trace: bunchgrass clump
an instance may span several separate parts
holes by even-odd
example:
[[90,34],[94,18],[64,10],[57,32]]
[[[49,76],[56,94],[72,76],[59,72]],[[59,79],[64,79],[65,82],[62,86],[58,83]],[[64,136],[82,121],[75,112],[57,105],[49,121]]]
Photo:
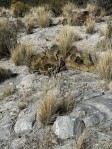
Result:
[[19,44],[21,45],[17,45],[17,47],[13,50],[11,54],[11,58],[16,65],[27,65],[28,64],[33,53],[33,48],[32,50],[31,46],[27,45]]
[[48,27],[51,21],[51,18],[52,14],[48,7],[40,6],[36,8],[38,9],[36,11],[37,15],[37,19],[39,26],[43,28]]
[[112,49],[112,23],[109,22],[107,25],[107,29],[106,27],[105,30],[102,32],[101,33],[104,37],[104,39],[99,42],[98,41],[97,48],[99,51],[106,51],[110,49]]
[[32,16],[34,15],[29,13],[27,14],[26,14],[24,18],[27,29],[27,32],[28,34],[33,32],[33,29],[37,26],[38,22],[37,24],[37,20],[36,16]]
[[112,22],[109,22],[107,26],[107,27],[106,36],[105,34],[106,38],[112,39]]
[[97,70],[101,78],[107,80],[111,81],[112,79],[112,50],[108,50],[110,51],[107,51],[100,56],[99,61],[97,65]]
[[72,3],[68,3],[64,5],[62,9],[62,12],[65,17],[68,17],[71,12],[72,14],[73,10],[77,7]]
[[72,111],[75,104],[75,101],[68,98],[69,99],[62,99],[60,104],[61,114],[60,112],[61,115],[66,114],[67,114]]
[[45,125],[52,124],[55,120],[57,116],[57,114],[58,102],[56,97],[51,95],[52,96],[47,96],[43,97],[43,98],[40,105],[40,109],[39,118],[41,122]]
[[72,47],[74,42],[77,41],[79,36],[78,35],[78,34],[73,31],[72,27],[68,26],[64,26],[61,30],[58,35],[58,43],[60,51],[61,53],[62,51],[63,55],[65,55],[66,57],[66,55],[69,51],[70,47]]
[[86,33],[92,34],[93,33],[94,33],[95,24],[95,20],[89,17],[88,19],[87,17],[86,24]]
[[97,5],[90,3],[88,3],[86,8],[89,13],[93,15],[100,15],[100,11],[101,11],[99,7]]
[[7,20],[0,20],[0,58],[5,57],[9,57],[12,49],[14,48],[17,43],[17,33],[15,29],[11,26]]

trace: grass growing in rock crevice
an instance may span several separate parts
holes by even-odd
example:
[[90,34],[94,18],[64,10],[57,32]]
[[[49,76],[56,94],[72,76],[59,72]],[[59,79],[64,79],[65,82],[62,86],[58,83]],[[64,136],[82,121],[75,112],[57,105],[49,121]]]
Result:
[[38,115],[39,119],[43,125],[46,125],[53,124],[57,117],[57,116],[62,115],[68,114],[69,113],[73,110],[75,103],[75,101],[70,99],[71,98],[64,99],[63,97],[60,101],[56,96],[51,95],[47,95],[45,94],[42,99],[41,103],[40,104],[40,111]]
[[72,89],[71,88],[71,84],[65,83],[63,78],[62,78],[57,75],[56,77],[52,77],[51,80],[53,81],[49,82],[49,79],[44,82],[43,81],[42,87],[41,102],[40,100],[39,108],[37,113],[37,117],[44,126],[53,124],[57,117],[58,116],[67,115],[73,111],[74,107],[76,102],[73,94],[71,94]]

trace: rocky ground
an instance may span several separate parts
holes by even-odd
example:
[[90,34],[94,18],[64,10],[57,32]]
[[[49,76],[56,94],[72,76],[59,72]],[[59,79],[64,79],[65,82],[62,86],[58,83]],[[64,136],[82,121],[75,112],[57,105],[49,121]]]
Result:
[[[94,73],[82,72],[83,71],[69,69],[65,71],[59,73],[54,77],[50,77],[37,74],[39,73],[30,74],[26,66],[15,66],[12,60],[6,59],[2,59],[0,62],[0,66],[7,69],[8,68],[19,75],[15,78],[11,78],[0,84],[0,149],[65,149],[112,149],[111,140],[112,142],[112,84],[100,79],[98,75]],[[47,88],[48,94],[60,95],[62,92],[62,95],[75,99],[75,103],[72,112],[57,117],[57,118],[53,125],[43,127],[38,117],[39,109],[39,104],[41,100],[45,88]],[[26,33],[22,33],[17,41],[19,42],[31,45],[37,53],[40,52],[48,47],[49,48],[57,42],[56,37],[58,33],[62,27],[62,25],[57,25],[57,26],[46,28],[38,28],[34,29],[32,34],[27,35]],[[95,33],[91,35],[86,33],[85,32],[85,26],[74,26],[73,29],[77,31],[80,36],[80,40],[74,43],[78,49],[93,52],[98,41],[104,38],[102,37],[99,32],[103,27],[106,27],[107,23],[108,17],[104,17],[104,21],[96,24],[95,29]],[[56,18],[55,21],[56,21],[61,18]],[[81,148],[81,142],[84,146]]]

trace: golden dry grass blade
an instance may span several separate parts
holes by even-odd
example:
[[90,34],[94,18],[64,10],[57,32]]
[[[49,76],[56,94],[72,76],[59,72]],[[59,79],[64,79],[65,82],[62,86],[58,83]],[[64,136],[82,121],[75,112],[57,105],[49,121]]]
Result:
[[100,58],[97,66],[97,70],[99,74],[101,77],[102,78],[108,80],[112,80],[112,51],[107,51],[104,53],[103,54]]
[[45,125],[53,123],[53,122],[55,119],[57,115],[56,116],[56,112],[58,105],[58,104],[57,100],[55,96],[44,96],[42,101],[40,105],[40,109],[39,118],[41,122]]
[[33,49],[28,45],[23,45],[21,44],[19,45],[13,50],[11,54],[11,58],[16,65],[25,65],[26,64],[27,65],[29,61],[31,56],[32,56],[33,52]]

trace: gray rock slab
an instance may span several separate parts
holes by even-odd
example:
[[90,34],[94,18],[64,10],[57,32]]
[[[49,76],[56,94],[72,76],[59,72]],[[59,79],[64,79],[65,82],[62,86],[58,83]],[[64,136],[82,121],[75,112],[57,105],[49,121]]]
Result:
[[11,135],[12,127],[13,124],[11,120],[9,119],[7,118],[9,117],[5,118],[1,121],[0,122],[0,140],[8,140],[9,139]]
[[24,146],[26,139],[22,138],[18,138],[18,139],[13,140],[9,148],[10,149],[20,149],[24,148]]
[[77,105],[77,108],[74,108],[73,112],[70,114],[71,116],[76,118],[77,117],[83,120],[85,124],[85,125],[87,128],[91,126],[96,126],[100,125],[99,126],[106,123],[112,119],[112,98],[110,98],[107,94],[107,96],[105,95],[101,95],[103,96],[95,97],[91,98],[85,101],[79,103],[81,104]]
[[18,134],[19,134],[32,131],[33,123],[35,122],[35,118],[36,114],[34,113],[31,113],[23,115],[18,118],[14,128],[14,131]]
[[33,84],[36,79],[36,75],[35,74],[31,74],[29,75],[28,75],[22,78],[21,82],[19,82],[21,83],[17,85],[16,88],[27,88],[25,89],[29,88],[32,88],[33,86]]

